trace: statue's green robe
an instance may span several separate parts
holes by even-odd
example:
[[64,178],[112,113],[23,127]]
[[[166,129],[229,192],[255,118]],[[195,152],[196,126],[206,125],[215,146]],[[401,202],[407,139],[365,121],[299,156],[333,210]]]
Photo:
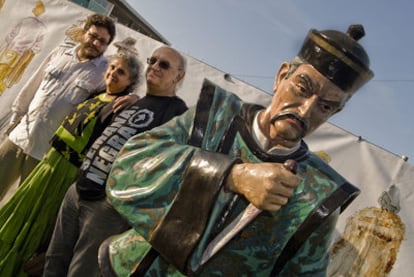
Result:
[[[251,133],[252,123],[257,112],[264,107],[244,103],[236,96],[212,85],[206,85],[201,93],[197,106],[164,125],[129,139],[120,152],[112,169],[107,187],[107,194],[110,201],[121,214],[129,220],[133,229],[112,239],[108,247],[111,266],[118,276],[127,276],[136,269],[152,246],[160,254],[148,267],[147,276],[179,276],[184,275],[207,276],[324,276],[328,261],[327,249],[340,211],[358,194],[358,190],[318,157],[310,152],[303,141],[297,151],[289,155],[273,155],[263,152],[256,143]],[[248,200],[223,190],[223,182],[234,163],[250,163],[271,162],[283,163],[287,159],[295,159],[298,163],[298,173],[303,179],[286,205],[276,212],[265,211],[260,214],[205,264],[200,267],[200,259],[209,241],[248,205]]]

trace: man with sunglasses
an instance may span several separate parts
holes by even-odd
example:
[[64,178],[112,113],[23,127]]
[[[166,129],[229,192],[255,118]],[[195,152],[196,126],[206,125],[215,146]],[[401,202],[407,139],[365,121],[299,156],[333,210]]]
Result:
[[363,48],[357,41],[365,34],[362,25],[352,25],[346,33],[333,30],[310,30],[297,57],[292,62],[283,62],[274,80],[274,94],[268,107],[245,103],[236,96],[210,83],[205,83],[196,107],[160,127],[134,137],[125,144],[113,165],[107,188],[108,199],[133,227],[130,231],[105,241],[100,249],[101,264],[111,264],[111,270],[120,276],[127,276],[134,267],[136,276],[152,275],[159,276],[325,276],[328,262],[328,246],[340,213],[360,192],[307,147],[303,138],[344,108],[345,104],[358,89],[372,78],[368,56]]
[[[103,55],[109,45],[115,37],[115,25],[112,19],[104,15],[94,14],[87,17],[83,30],[83,35],[78,45],[66,43],[55,48],[46,58],[17,96],[12,106],[12,115],[6,131],[8,136],[0,146],[0,201],[9,188],[20,178],[20,183],[24,180],[43,157],[50,147],[49,142],[57,128],[67,114],[77,105],[92,95],[103,90],[105,86],[103,76],[107,62]],[[127,96],[116,102],[115,111],[129,103],[131,104],[137,100],[136,96]]]
[[176,95],[177,86],[181,84],[185,75],[186,63],[185,58],[176,50],[167,46],[162,46],[154,51],[148,62],[145,75],[147,87],[146,95],[134,104],[119,113],[91,146],[84,159],[75,182],[69,189],[65,196],[59,212],[51,242],[46,255],[46,264],[44,276],[98,276],[98,249],[103,240],[111,235],[120,233],[128,229],[129,225],[113,208],[106,199],[105,188],[106,181],[113,161],[125,141],[136,134],[149,130],[166,122],[172,118],[185,112],[187,108],[186,103]]

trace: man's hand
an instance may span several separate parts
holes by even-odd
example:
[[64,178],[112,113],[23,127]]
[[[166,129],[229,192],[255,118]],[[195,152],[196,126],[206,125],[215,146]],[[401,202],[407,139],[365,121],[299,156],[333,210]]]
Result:
[[279,209],[288,202],[288,198],[292,196],[296,187],[302,179],[291,171],[292,169],[282,164],[272,163],[258,163],[256,164],[248,163],[234,165],[226,181],[226,189],[236,193],[244,195],[246,199],[259,209],[275,211]]
[[135,94],[130,94],[116,98],[113,104],[113,107],[114,113],[117,113],[123,110],[124,109],[129,107],[139,100],[139,96]]

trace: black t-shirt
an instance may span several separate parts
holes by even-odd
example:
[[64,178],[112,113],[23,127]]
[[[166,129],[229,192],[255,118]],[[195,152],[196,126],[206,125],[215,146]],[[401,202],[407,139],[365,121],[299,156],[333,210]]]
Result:
[[188,109],[184,101],[177,97],[169,97],[161,96],[147,95],[129,108],[124,110],[114,117],[112,121],[95,141],[90,148],[86,155],[78,173],[76,182],[77,190],[81,198],[87,200],[98,200],[105,197],[105,187],[106,181],[114,160],[124,143],[131,137],[143,131],[149,130],[166,122],[174,117],[183,113]]

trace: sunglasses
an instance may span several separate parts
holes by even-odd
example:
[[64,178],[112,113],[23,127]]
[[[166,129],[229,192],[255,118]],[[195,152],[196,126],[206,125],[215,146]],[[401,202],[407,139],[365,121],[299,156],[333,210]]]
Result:
[[[160,60],[155,57],[149,57],[151,58],[147,58],[147,64],[152,66],[156,64],[158,61],[158,65],[161,69],[166,70],[167,70],[172,67],[170,63],[169,62],[164,60]],[[181,70],[181,68],[177,67],[175,67],[179,70]]]

